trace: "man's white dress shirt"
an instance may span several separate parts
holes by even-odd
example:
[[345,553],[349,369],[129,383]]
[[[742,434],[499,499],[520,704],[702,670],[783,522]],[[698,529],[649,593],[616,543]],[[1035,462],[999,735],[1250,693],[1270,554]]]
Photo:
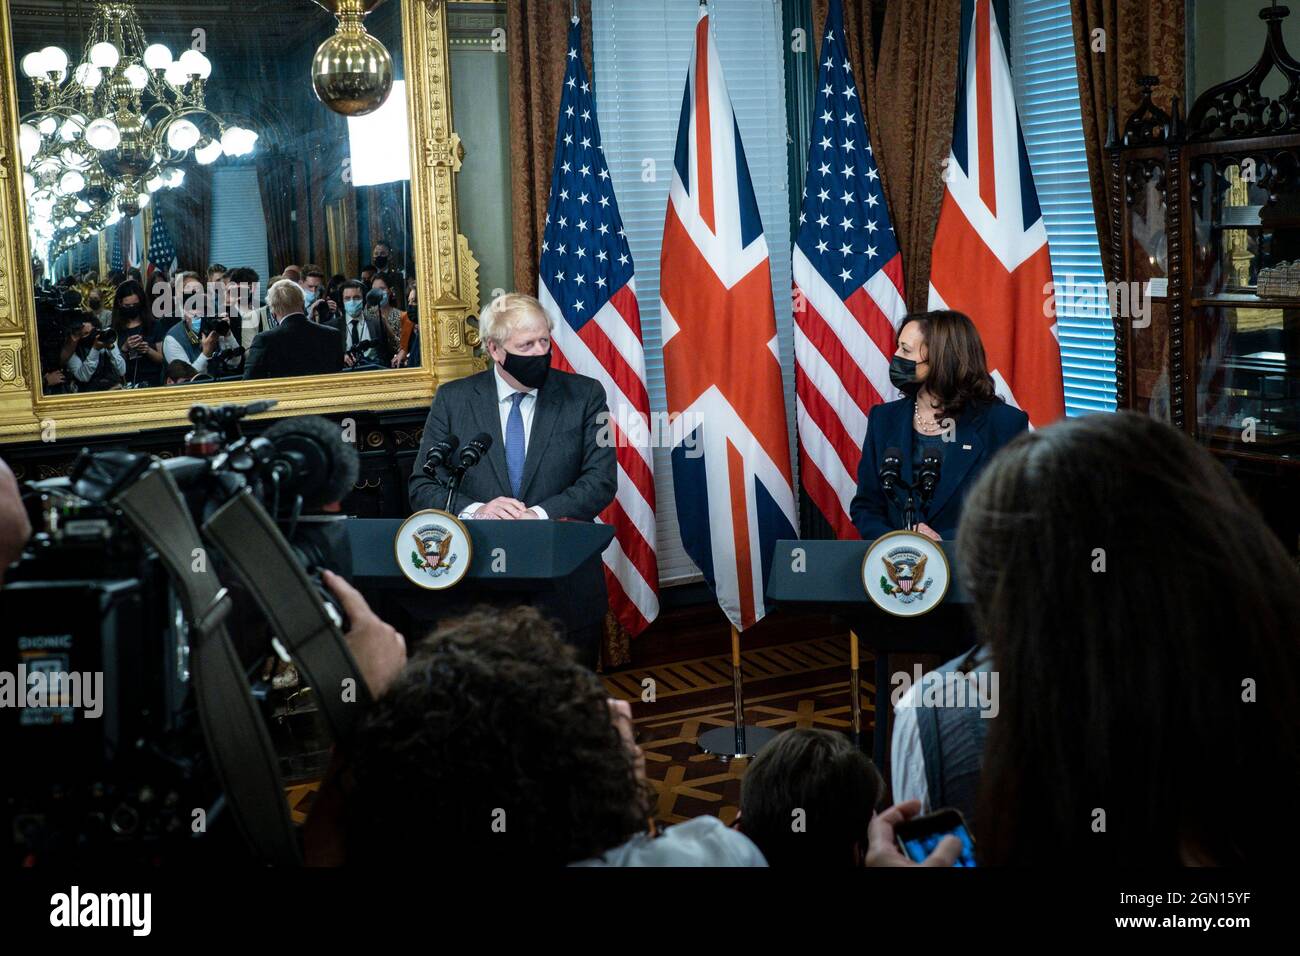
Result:
[[[517,390],[501,377],[499,365],[494,362],[493,367],[494,380],[496,385],[502,439],[507,435],[508,421],[512,406],[512,398]],[[524,451],[526,459],[537,399],[537,389],[529,389],[520,403],[520,410],[523,422],[524,436]],[[460,514],[461,519],[473,517],[478,510],[484,506],[485,502],[475,502],[466,507]],[[548,516],[544,509],[535,506],[529,509],[544,521]]]

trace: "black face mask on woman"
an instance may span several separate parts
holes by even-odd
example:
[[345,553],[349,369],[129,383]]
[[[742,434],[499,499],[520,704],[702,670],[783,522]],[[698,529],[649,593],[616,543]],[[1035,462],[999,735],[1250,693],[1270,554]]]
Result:
[[138,304],[134,305],[124,305],[119,307],[119,315],[124,319],[130,320],[139,317],[142,312],[142,306]]
[[906,395],[911,396],[918,392],[922,384],[916,377],[917,362],[897,355],[891,358],[889,369],[889,375],[892,384]]
[[528,389],[540,388],[546,382],[551,366],[551,351],[539,355],[523,355],[507,352],[502,368]]

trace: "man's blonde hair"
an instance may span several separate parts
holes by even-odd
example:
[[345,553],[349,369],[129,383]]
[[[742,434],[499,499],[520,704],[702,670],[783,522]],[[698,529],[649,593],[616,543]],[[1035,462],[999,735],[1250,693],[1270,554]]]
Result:
[[520,328],[531,323],[538,322],[545,324],[548,334],[554,331],[554,321],[535,297],[519,293],[506,293],[493,300],[480,316],[480,335],[484,343],[493,342],[504,349],[504,342]]
[[301,287],[291,279],[283,279],[271,286],[267,296],[267,303],[273,313],[279,316],[285,316],[305,312],[305,300]]

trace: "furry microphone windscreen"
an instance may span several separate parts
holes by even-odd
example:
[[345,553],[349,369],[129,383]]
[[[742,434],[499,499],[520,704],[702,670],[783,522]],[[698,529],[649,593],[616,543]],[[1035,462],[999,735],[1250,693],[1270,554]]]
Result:
[[305,507],[314,508],[340,501],[347,496],[359,477],[359,455],[354,445],[344,440],[339,424],[318,416],[281,420],[270,427],[263,435],[276,446],[278,457],[291,463],[294,490],[303,495]]

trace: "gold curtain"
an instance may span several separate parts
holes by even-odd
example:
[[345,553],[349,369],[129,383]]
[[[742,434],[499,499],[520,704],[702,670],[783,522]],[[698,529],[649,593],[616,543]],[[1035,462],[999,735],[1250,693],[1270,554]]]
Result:
[[[885,4],[880,39],[873,37],[873,12],[880,0],[844,0],[844,12],[850,56],[867,115],[867,125],[894,229],[902,252],[908,308],[917,312],[927,308],[931,250],[943,194],[942,166],[951,149],[961,5],[957,0],[910,0]],[[812,0],[817,51],[824,35],[827,0]],[[873,47],[879,43],[879,61],[873,65]]]
[[[568,56],[567,35],[572,14],[571,4],[559,0],[515,0],[507,5],[507,41],[509,49],[509,95],[515,291],[537,294],[536,274],[550,188],[556,129]],[[580,14],[583,20],[584,60],[590,76],[592,72],[590,0],[582,0]]]
[[[1185,74],[1185,0],[1071,0],[1084,139],[1092,188],[1094,213],[1103,251],[1109,242],[1112,226],[1108,201],[1110,174],[1104,151],[1110,113],[1113,107],[1117,118],[1117,133],[1122,135],[1124,120],[1136,108],[1141,92],[1136,80],[1143,75],[1156,75],[1160,82],[1153,92],[1153,100],[1160,108],[1169,110],[1173,96],[1182,96]],[[1120,279],[1110,274],[1110,256],[1102,254],[1110,280]],[[1187,103],[1181,107],[1185,116]]]

